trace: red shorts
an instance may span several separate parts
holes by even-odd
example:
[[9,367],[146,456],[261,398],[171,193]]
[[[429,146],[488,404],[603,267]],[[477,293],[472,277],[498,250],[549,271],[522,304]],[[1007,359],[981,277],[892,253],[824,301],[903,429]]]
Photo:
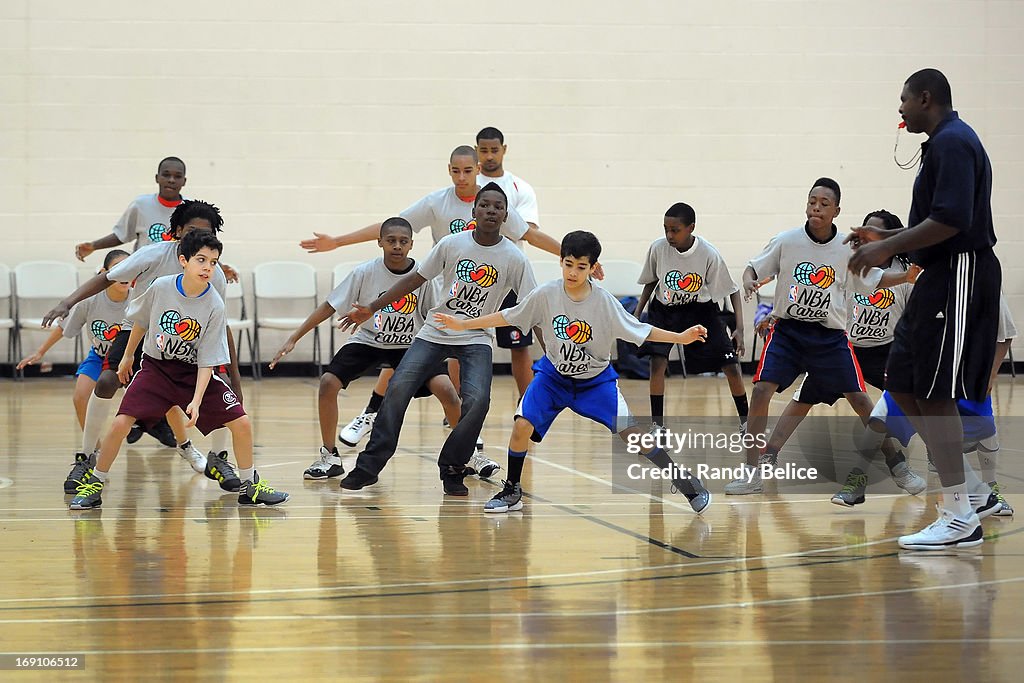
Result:
[[[148,427],[160,421],[171,407],[176,405],[184,410],[193,399],[197,378],[198,366],[175,360],[159,360],[144,354],[140,370],[134,375],[127,388],[117,413],[134,417],[143,427]],[[200,406],[200,414],[196,426],[205,435],[246,414],[236,394],[226,383],[214,374],[209,383]]]

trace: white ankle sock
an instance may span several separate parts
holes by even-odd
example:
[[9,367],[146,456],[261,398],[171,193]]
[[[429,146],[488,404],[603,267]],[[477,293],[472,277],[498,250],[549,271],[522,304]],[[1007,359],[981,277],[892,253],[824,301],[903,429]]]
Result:
[[108,417],[113,405],[114,398],[101,398],[94,393],[89,396],[87,406],[85,422],[83,430],[82,451],[87,454],[91,453],[98,448],[100,438],[103,432]]
[[967,457],[964,456],[965,485],[968,492],[978,494],[987,494],[991,492],[990,486],[979,478],[977,473],[970,464]]
[[93,477],[102,483],[105,483],[109,473],[101,471],[97,468],[93,468]]
[[239,469],[239,476],[242,482],[249,481],[253,481],[255,476],[254,471],[255,473],[254,466],[246,469]]
[[951,512],[959,518],[966,518],[973,512],[969,502],[966,483],[954,486],[946,487],[941,488],[941,507]]
[[983,479],[987,482],[996,481],[996,473],[1000,451],[1000,445],[997,433],[989,438],[984,439],[978,444],[977,455]]
[[211,447],[211,451],[218,455],[223,452],[227,452],[230,439],[230,431],[226,428],[220,428],[213,431],[211,435],[212,439]]

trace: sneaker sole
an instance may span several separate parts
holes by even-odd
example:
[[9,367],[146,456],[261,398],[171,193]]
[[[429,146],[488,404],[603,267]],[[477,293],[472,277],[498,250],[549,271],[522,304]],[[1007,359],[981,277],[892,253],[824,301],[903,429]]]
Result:
[[319,476],[313,475],[308,472],[304,472],[303,477],[307,480],[326,480],[344,475],[346,473],[343,471],[333,475],[324,474]]
[[477,473],[480,478],[488,478],[501,469],[500,465],[496,465],[492,466],[489,466],[482,469]]
[[[982,530],[980,526],[970,536],[964,539],[940,544],[903,543],[902,541],[898,541],[899,547],[910,550],[929,551],[936,551],[947,550],[951,548],[968,548],[980,546],[983,542]],[[978,538],[971,538],[976,535]]]
[[362,437],[358,440],[354,442],[349,441],[344,438],[339,434],[339,442],[346,446],[350,448],[354,448],[358,446],[358,444]]
[[75,510],[88,510],[98,508],[102,506],[102,501],[98,501],[95,505],[90,505],[92,506],[70,504],[68,509]]
[[378,481],[378,477],[374,476],[372,479],[358,486],[354,486],[350,484],[346,486],[346,483],[343,479],[340,484],[340,488],[347,490],[360,490],[368,486],[375,485]]
[[997,503],[997,504],[987,508],[981,508],[974,510],[978,516],[979,520],[984,519],[990,516],[997,514],[1002,508],[1002,503]]
[[484,510],[485,513],[505,513],[514,511],[518,511],[522,510],[523,506],[522,500],[511,506],[507,506],[503,508],[489,508],[485,507]]
[[287,495],[284,499],[276,503],[272,503],[264,501],[254,502],[248,499],[242,500],[238,500],[239,505],[251,508],[256,508],[261,506],[268,507],[275,507],[284,503],[290,498]]
[[1003,517],[1011,517],[1015,514],[1012,509],[1008,510],[1008,509],[1004,507],[998,512],[993,514],[992,516]]
[[844,507],[851,508],[857,505],[865,503],[865,497],[862,496],[851,503],[841,498],[835,496],[830,499],[830,502],[836,505]]

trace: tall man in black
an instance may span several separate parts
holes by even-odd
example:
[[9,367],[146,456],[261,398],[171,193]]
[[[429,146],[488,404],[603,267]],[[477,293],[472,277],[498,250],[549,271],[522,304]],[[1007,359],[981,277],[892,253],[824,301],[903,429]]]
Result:
[[851,238],[856,248],[848,267],[858,273],[904,252],[923,269],[896,330],[886,371],[886,388],[918,428],[936,466],[943,487],[938,520],[920,532],[899,538],[899,545],[906,549],[927,550],[977,546],[983,541],[979,518],[970,503],[965,481],[961,423],[956,406],[956,399],[984,400],[995,349],[998,322],[1001,267],[992,249],[996,241],[991,214],[992,171],[990,161],[976,133],[953,111],[950,87],[945,75],[934,69],[925,69],[912,74],[904,84],[899,110],[908,132],[928,134],[915,183],[907,229],[885,233],[869,227],[857,228]]

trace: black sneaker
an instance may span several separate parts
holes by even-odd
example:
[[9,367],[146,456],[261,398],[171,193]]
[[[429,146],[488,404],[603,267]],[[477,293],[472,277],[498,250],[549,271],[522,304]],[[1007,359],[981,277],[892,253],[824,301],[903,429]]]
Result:
[[454,496],[468,496],[469,491],[462,481],[469,473],[465,467],[449,465],[441,468],[440,473],[440,478],[443,484],[444,494]]
[[71,470],[64,484],[64,494],[76,494],[79,484],[88,483],[91,477],[91,468],[95,466],[96,460],[95,454],[86,455],[80,452],[75,454],[75,461]]
[[241,482],[234,469],[227,460],[227,450],[217,454],[210,450],[207,456],[207,462],[203,473],[206,477],[216,481],[223,490],[231,492],[238,492],[241,486]]
[[165,417],[159,422],[144,431],[168,448],[172,448],[178,445],[175,437]]
[[140,424],[136,423],[133,424],[127,437],[126,436],[126,440],[128,444],[133,444],[140,440],[145,431]]
[[356,467],[345,477],[340,481],[340,488],[348,490],[359,490],[378,482],[378,476]]

